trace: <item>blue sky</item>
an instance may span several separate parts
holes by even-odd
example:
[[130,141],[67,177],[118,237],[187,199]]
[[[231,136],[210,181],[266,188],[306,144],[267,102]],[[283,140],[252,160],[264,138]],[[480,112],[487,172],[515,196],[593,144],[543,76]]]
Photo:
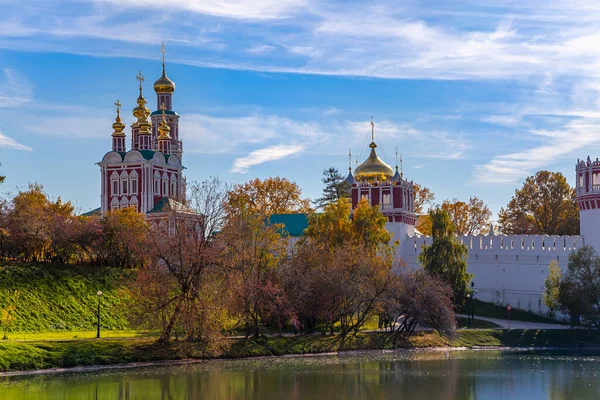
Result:
[[503,0],[488,2],[473,0],[437,1],[209,0],[28,0],[24,2],[0,1],[0,172],[8,177],[0,190],[13,192],[31,182],[42,183],[52,196],[70,200],[84,211],[99,206],[99,168],[95,165],[109,149],[114,100],[120,99],[128,123],[137,94],[135,75],[141,69],[147,78],[145,94],[154,110],[156,106],[151,84],[160,74],[160,42],[165,41],[168,75],[177,83],[173,106],[181,116],[180,128],[188,180],[200,180],[214,174],[231,183],[279,175],[297,182],[311,199],[320,196],[322,170],[332,165],[346,173],[349,150],[365,159],[370,116],[374,114],[379,155],[393,166],[396,146],[403,156],[405,176],[434,190],[438,203],[447,198],[467,199],[475,194],[489,204],[495,215],[527,176],[543,168],[564,173],[572,184],[576,158],[600,156],[600,5],[597,1]]

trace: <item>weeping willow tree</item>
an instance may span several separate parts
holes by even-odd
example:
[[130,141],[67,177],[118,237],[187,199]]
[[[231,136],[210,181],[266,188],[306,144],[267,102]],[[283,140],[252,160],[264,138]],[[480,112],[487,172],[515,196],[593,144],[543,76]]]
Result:
[[455,235],[455,229],[447,212],[439,208],[429,211],[429,215],[432,225],[432,244],[428,246],[424,246],[422,252],[419,256],[419,260],[426,272],[440,279],[451,287],[453,294],[453,302],[459,306],[463,305],[469,292],[469,283],[473,276],[467,272],[467,264],[466,260],[468,253],[467,247],[459,242]]

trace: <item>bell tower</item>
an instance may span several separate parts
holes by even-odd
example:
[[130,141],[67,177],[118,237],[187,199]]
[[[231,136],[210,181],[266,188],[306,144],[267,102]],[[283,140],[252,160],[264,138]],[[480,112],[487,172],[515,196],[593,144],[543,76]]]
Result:
[[576,166],[576,196],[580,214],[580,234],[583,238],[585,245],[590,245],[594,247],[596,251],[600,252],[600,161],[597,157],[593,162],[588,155],[587,161],[579,160]]

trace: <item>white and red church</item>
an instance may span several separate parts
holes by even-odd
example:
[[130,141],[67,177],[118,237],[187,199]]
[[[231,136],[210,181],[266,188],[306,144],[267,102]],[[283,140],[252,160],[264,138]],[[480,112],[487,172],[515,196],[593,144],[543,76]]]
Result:
[[[139,95],[133,114],[137,120],[131,125],[131,142],[128,150],[124,124],[119,113],[121,105],[117,100],[117,116],[113,125],[112,148],[98,164],[101,170],[101,207],[98,211],[103,215],[111,210],[132,207],[151,218],[160,218],[167,211],[179,209],[190,212],[179,200],[186,198],[182,161],[183,148],[179,133],[179,116],[173,109],[173,94],[176,86],[166,75],[163,47],[162,76],[153,84],[156,95],[156,109],[151,112],[143,95],[143,76],[138,73]],[[580,211],[580,236],[516,235],[498,235],[494,234],[459,236],[459,240],[468,247],[468,271],[474,274],[474,288],[482,300],[542,313],[547,311],[542,299],[549,262],[556,261],[563,269],[567,266],[569,254],[588,243],[600,252],[600,160],[593,161],[588,157],[587,161],[578,161],[576,167],[576,181],[577,199]],[[349,173],[346,179],[351,185],[352,209],[364,198],[373,206],[378,205],[388,220],[386,227],[400,243],[395,257],[402,260],[410,267],[418,268],[418,257],[424,246],[431,244],[431,238],[420,234],[415,228],[418,217],[415,213],[413,182],[406,179],[377,156],[373,122],[371,122],[370,154],[366,160]],[[307,223],[305,214],[273,215],[271,220],[286,226],[292,244],[301,236]]]
[[101,204],[100,211],[103,216],[109,210],[131,207],[142,213],[159,213],[185,197],[185,181],[182,174],[184,168],[182,164],[183,145],[179,135],[179,115],[173,111],[173,94],[176,86],[166,75],[163,46],[162,75],[154,84],[154,90],[156,94],[156,109],[151,112],[143,93],[144,78],[140,72],[137,76],[139,83],[139,95],[133,114],[136,119],[131,126],[131,137],[129,150],[127,147],[127,136],[124,131],[126,127],[123,123],[120,114],[121,103],[116,102],[117,114],[113,127],[112,140],[112,148],[98,164],[101,170]]

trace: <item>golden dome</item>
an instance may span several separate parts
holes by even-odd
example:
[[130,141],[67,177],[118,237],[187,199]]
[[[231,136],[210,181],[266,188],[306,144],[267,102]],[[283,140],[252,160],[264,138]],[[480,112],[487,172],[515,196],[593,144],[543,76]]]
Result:
[[354,179],[358,181],[365,180],[378,180],[382,181],[386,180],[391,181],[393,177],[394,173],[393,169],[378,157],[375,150],[377,146],[375,142],[371,142],[369,146],[371,150],[369,157],[360,165],[354,170]]
[[156,93],[170,93],[172,94],[175,90],[175,86],[174,82],[169,79],[166,74],[164,62],[163,64],[163,68],[162,75],[154,84],[154,89]]
[[161,140],[169,140],[171,139],[170,134],[170,128],[166,122],[165,117],[164,108],[165,110],[164,103],[161,107],[162,111],[162,121],[159,127],[158,126],[159,134],[158,139]]
[[112,126],[114,130],[112,136],[124,136],[126,135],[122,132],[125,128],[125,126],[122,122],[121,118],[120,117],[120,109],[121,105],[119,101],[118,100],[114,103],[117,107],[117,116]]
[[175,89],[175,83],[169,79],[166,74],[165,65],[165,47],[163,41],[161,45],[162,61],[162,75],[154,84],[154,89],[156,93],[173,93]]

